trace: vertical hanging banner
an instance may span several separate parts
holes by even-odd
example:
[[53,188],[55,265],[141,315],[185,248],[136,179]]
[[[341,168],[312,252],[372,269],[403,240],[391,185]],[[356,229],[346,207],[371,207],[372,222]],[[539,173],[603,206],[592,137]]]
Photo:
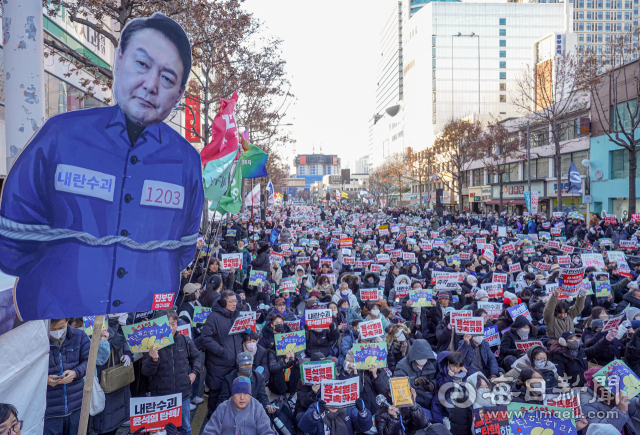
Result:
[[189,142],[194,143],[201,142],[200,133],[201,135],[201,129],[200,102],[197,98],[193,98],[189,96],[185,96],[185,106],[184,110],[185,114],[185,137]]

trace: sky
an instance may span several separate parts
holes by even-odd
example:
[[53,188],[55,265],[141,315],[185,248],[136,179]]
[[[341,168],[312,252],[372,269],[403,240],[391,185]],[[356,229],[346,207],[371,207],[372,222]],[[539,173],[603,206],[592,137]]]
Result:
[[287,63],[287,72],[292,85],[291,91],[296,98],[282,123],[290,123],[291,137],[296,140],[294,155],[292,145],[282,149],[281,153],[291,165],[296,154],[312,154],[315,145],[315,152],[326,154],[337,154],[341,159],[343,168],[347,167],[347,161],[357,159],[368,153],[368,124],[373,114],[380,35],[385,21],[397,0],[325,0],[312,2],[304,0],[246,0],[244,5],[265,27],[265,35],[276,36],[283,40],[282,55]]

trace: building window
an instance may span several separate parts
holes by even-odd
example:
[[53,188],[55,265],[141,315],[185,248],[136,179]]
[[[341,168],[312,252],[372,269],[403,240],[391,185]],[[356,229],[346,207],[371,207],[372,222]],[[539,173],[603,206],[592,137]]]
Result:
[[484,184],[484,170],[482,169],[474,169],[473,171],[472,169],[473,186],[480,186]]
[[531,136],[530,147],[536,147],[548,145],[549,141],[549,134],[548,130],[542,130],[538,131],[532,131]]
[[506,83],[500,83],[499,86],[499,90],[502,91],[506,91]]
[[505,103],[506,101],[506,95],[500,95],[500,101],[501,103]]
[[500,72],[500,79],[506,79],[506,72]]
[[45,116],[48,118],[55,115],[71,111],[88,108],[105,106],[105,104],[98,100],[92,97],[84,98],[84,93],[79,89],[48,73],[45,73],[44,81],[45,87]]
[[499,21],[499,25],[506,25],[506,18],[500,18]]
[[[611,179],[617,179],[628,178],[629,172],[629,152],[625,148],[620,150],[612,151],[611,154]],[[636,174],[636,178],[640,173],[640,167],[637,167]],[[640,155],[639,152],[636,156]]]
[[299,166],[299,175],[305,175],[305,166]]
[[[587,169],[581,163],[581,161],[588,158],[588,151],[584,150],[579,152],[569,153],[561,155],[561,163],[560,172],[564,177],[567,174],[572,160],[576,163],[576,167],[580,175],[586,176]],[[556,177],[556,170],[559,169],[555,167],[551,177]]]
[[[549,177],[549,158],[541,158],[537,159],[531,160],[531,179],[544,179]],[[525,161],[523,164],[523,179],[527,179],[528,164]]]
[[499,42],[499,46],[502,47],[506,47],[506,40],[500,40]]
[[611,110],[612,114],[612,118],[611,122],[612,126],[612,131],[617,131],[628,130],[632,128],[632,123],[638,124],[631,121],[637,121],[637,108],[638,98],[626,102],[618,103],[615,110]]
[[506,36],[506,29],[499,29],[499,36]]
[[499,53],[499,57],[502,58],[506,58],[506,51],[500,51]]
[[504,166],[506,166],[506,170],[507,171],[502,174],[502,178],[504,182],[517,181],[519,181],[519,164],[517,163],[512,163]]
[[500,64],[500,68],[502,69],[506,68],[506,61],[501,61]]
[[578,35],[579,41],[580,42],[584,42],[584,34],[580,34]]

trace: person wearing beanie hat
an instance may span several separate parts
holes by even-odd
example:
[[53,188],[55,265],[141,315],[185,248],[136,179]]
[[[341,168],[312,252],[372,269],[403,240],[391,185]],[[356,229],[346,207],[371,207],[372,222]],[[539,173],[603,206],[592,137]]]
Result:
[[502,335],[500,346],[499,359],[503,368],[507,371],[511,369],[513,363],[525,353],[521,350],[516,347],[516,342],[527,341],[538,336],[538,329],[523,315],[521,315],[516,317],[508,331]]
[[482,289],[477,291],[474,298],[478,301],[480,301],[487,302],[489,298],[488,292]]
[[515,306],[521,303],[522,302],[520,298],[518,298],[515,294],[508,291],[504,291],[503,294],[503,308],[507,308]]
[[275,408],[270,405],[266,391],[266,376],[258,372],[253,369],[253,355],[247,351],[239,352],[236,358],[238,368],[224,377],[221,391],[218,397],[218,406],[235,394],[234,389],[236,382],[244,382],[248,387],[248,394],[257,399],[269,414],[275,412]]
[[252,383],[249,378],[241,377],[237,377],[231,381],[231,397],[220,404],[215,411],[204,428],[202,434],[207,435],[239,434],[246,435],[276,435],[274,431],[271,427],[271,422],[261,403],[254,397],[252,397]]
[[434,306],[427,311],[427,325],[422,325],[422,333],[426,340],[433,346],[437,345],[436,333],[439,325],[445,317],[445,310],[450,304],[450,294],[446,291],[440,291],[437,295],[437,300]]
[[549,358],[556,366],[558,371],[558,375],[563,377],[570,385],[583,387],[586,384],[585,373],[588,369],[588,361],[595,359],[599,353],[600,354],[609,352],[609,348],[616,336],[617,331],[614,329],[608,331],[606,337],[601,338],[597,343],[589,347],[584,347],[580,338],[572,331],[563,331],[557,342],[552,345],[549,352]]

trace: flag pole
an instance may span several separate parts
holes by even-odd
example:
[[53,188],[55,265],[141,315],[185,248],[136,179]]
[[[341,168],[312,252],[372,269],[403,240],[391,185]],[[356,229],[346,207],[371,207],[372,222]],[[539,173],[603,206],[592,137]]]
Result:
[[[253,192],[253,178],[251,178],[251,190],[249,195],[251,196],[251,205],[250,203],[251,211],[251,219],[253,226],[254,234],[255,236],[255,225],[253,213],[253,196],[252,198]],[[254,256],[256,253],[256,247],[255,238],[252,234],[253,246],[254,246],[253,251]]]

